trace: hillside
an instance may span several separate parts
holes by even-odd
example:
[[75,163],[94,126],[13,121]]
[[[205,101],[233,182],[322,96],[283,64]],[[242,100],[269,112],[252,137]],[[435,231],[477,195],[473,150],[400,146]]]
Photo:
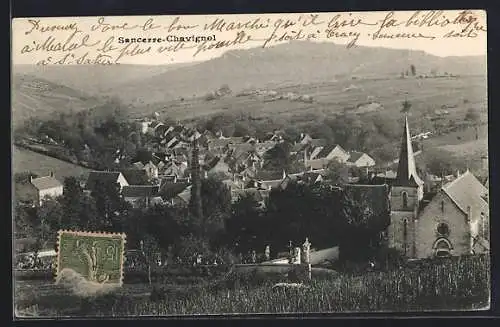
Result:
[[217,113],[248,114],[257,119],[274,118],[292,119],[293,124],[329,117],[333,114],[344,113],[369,114],[375,112],[384,112],[390,114],[400,115],[402,101],[407,98],[412,104],[411,113],[417,120],[426,116],[433,116],[444,107],[448,112],[444,119],[462,121],[468,108],[476,108],[486,116],[487,111],[486,78],[479,76],[464,76],[460,77],[428,78],[424,79],[407,78],[401,79],[397,77],[359,80],[344,80],[304,85],[295,85],[273,88],[261,93],[237,92],[210,101],[203,97],[168,101],[154,105],[137,108],[133,115],[139,118],[149,112],[157,111],[163,116],[181,120],[198,118]]
[[360,78],[368,78],[400,75],[402,71],[409,70],[411,64],[415,65],[418,74],[428,74],[433,70],[442,73],[446,72],[459,75],[486,74],[486,57],[455,57],[441,58],[419,51],[399,50],[382,48],[360,47],[348,49],[343,46],[330,43],[295,42],[264,49],[260,48],[228,51],[221,57],[128,83],[124,83],[111,92],[124,101],[147,105],[185,97],[202,96],[224,84],[228,85],[232,90],[237,92],[244,89],[261,88],[314,83],[329,83],[346,77],[350,79],[354,76]]
[[66,86],[58,84],[30,75],[18,74],[13,76],[12,85],[12,118],[13,126],[17,126],[25,120],[31,117],[45,118],[52,117],[54,113],[73,110],[77,111],[93,107],[100,103],[98,99]]
[[89,169],[69,163],[41,154],[28,150],[14,146],[12,156],[12,173],[18,173],[31,172],[36,174],[39,176],[44,176],[48,175],[50,171],[53,171],[58,179],[62,182],[65,177],[76,176],[85,176],[89,171]]
[[55,65],[47,66],[25,65],[15,65],[13,68],[13,74],[30,75],[58,84],[64,85],[87,94],[100,96],[105,95],[112,89],[116,90],[122,84],[149,78],[155,75],[165,73],[169,71],[191,65],[190,63],[179,63],[181,64],[159,65],[78,65],[69,65],[65,66]]

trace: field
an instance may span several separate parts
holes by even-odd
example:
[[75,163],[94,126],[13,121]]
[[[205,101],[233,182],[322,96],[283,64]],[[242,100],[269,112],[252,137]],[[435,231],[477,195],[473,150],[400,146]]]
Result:
[[462,77],[430,78],[423,79],[411,78],[350,79],[306,85],[302,84],[285,86],[266,90],[276,92],[278,97],[289,93],[312,97],[312,103],[259,95],[247,95],[247,93],[237,93],[210,101],[202,97],[192,98],[163,102],[156,105],[151,105],[131,113],[136,116],[142,116],[147,111],[151,112],[156,111],[168,117],[176,119],[194,119],[217,113],[244,113],[256,118],[281,117],[285,118],[298,117],[307,117],[310,122],[312,116],[322,118],[345,112],[362,113],[366,111],[362,105],[369,103],[378,103],[382,111],[399,114],[402,102],[406,99],[412,103],[411,114],[417,117],[422,117],[446,106],[449,113],[447,119],[462,121],[468,108],[475,108],[486,114],[486,79],[481,76],[464,76]]
[[80,176],[88,173],[89,169],[66,162],[28,150],[16,147],[14,146],[12,156],[12,169],[13,173],[20,173],[30,171],[40,176],[44,176],[48,175],[50,171],[54,171],[56,177],[62,182],[65,177],[74,176]]
[[180,285],[171,280],[171,284],[163,283],[161,292],[153,291],[157,296],[155,300],[147,294],[153,289],[146,284],[125,284],[118,292],[94,297],[83,298],[73,295],[66,290],[50,284],[37,282],[15,282],[16,311],[18,315],[29,317],[58,316],[64,315],[79,316],[154,316],[200,314],[229,314],[343,312],[402,312],[472,310],[485,310],[489,309],[490,293],[490,265],[488,256],[470,256],[448,259],[438,262],[427,262],[410,265],[389,271],[367,272],[362,275],[340,274],[334,277],[315,278],[303,288],[295,289],[271,289],[272,283],[252,284],[242,284],[238,287],[228,287],[226,283],[215,283],[211,282],[189,285]]

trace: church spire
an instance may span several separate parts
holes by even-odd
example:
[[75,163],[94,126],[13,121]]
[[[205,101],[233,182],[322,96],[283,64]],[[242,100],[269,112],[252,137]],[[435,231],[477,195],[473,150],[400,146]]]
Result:
[[404,127],[399,158],[396,181],[395,185],[404,186],[415,186],[422,185],[423,181],[419,177],[417,174],[413,150],[412,147],[411,137],[408,122],[407,115],[405,115],[405,122]]

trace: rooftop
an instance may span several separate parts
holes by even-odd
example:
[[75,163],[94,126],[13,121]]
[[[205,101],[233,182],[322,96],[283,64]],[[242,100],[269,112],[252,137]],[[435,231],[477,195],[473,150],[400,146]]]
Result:
[[43,176],[45,177],[34,178],[32,179],[31,184],[32,184],[39,190],[44,190],[63,186],[61,182],[55,178],[51,176]]

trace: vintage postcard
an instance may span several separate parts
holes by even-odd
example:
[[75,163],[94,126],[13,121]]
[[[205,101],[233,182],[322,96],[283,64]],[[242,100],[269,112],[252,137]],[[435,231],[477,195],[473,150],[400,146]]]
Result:
[[416,11],[220,15],[18,18],[12,20],[13,240],[14,318],[109,317],[269,314],[474,311],[490,308],[490,255],[486,12],[481,10],[424,10]]

